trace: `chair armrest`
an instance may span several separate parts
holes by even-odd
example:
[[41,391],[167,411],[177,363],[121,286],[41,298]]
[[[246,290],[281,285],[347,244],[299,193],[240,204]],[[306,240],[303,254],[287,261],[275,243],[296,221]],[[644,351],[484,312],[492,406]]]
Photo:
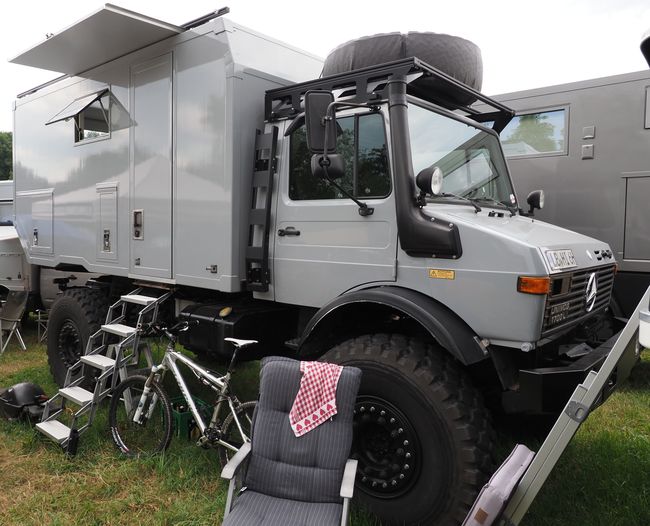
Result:
[[352,498],[353,496],[355,479],[356,475],[358,461],[354,459],[348,459],[345,468],[341,485],[340,496],[344,498]]
[[249,454],[251,450],[251,446],[250,442],[246,442],[228,462],[222,470],[221,477],[227,480],[232,480],[236,474],[240,467],[242,463],[246,458]]

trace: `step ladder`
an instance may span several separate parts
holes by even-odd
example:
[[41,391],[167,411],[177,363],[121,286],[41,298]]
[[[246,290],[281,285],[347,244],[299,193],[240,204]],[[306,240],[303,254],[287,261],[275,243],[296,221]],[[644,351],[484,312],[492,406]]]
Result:
[[[508,459],[501,466],[489,484],[485,486],[465,520],[462,526],[489,526],[493,524],[500,526],[518,526],[578,429],[594,409],[604,402],[617,386],[621,378],[625,379],[638,358],[641,347],[639,340],[640,312],[648,310],[650,303],[650,286],[622,330],[600,347],[609,349],[608,355],[598,371],[590,371],[583,382],[577,386],[536,455],[523,446],[523,453],[531,453],[523,456],[519,444]],[[521,478],[511,487],[502,475],[499,482],[499,472],[506,477],[516,472]]]
[[[141,338],[143,330],[147,325],[156,321],[159,313],[159,306],[173,294],[173,290],[167,290],[158,296],[150,296],[143,293],[143,288],[139,288],[125,295],[109,307],[105,323],[89,339],[83,356],[68,369],[63,387],[46,403],[41,421],[35,425],[39,431],[58,444],[70,454],[76,453],[76,438],[92,425],[97,409],[101,403],[115,388],[119,382],[127,378],[127,366],[138,364],[143,354],[149,368],[154,364],[149,346],[141,346]],[[126,324],[127,310],[130,305],[138,306],[137,321],[135,328]],[[94,376],[94,387],[92,391],[87,389],[87,380]],[[59,421],[67,412],[69,416],[69,425]]]

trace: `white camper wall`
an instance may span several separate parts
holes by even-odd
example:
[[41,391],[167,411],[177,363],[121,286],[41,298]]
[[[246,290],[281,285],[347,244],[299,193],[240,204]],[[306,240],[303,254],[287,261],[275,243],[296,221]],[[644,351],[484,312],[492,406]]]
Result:
[[[75,77],[58,81],[18,100],[15,115],[17,228],[31,263],[51,267],[62,263],[80,265],[89,271],[203,287],[228,292],[239,291],[245,278],[244,261],[256,129],[263,129],[264,91],[290,82],[277,76],[286,68],[286,78],[295,81],[318,77],[321,67],[320,59],[219,18],[208,24],[144,48]],[[80,96],[108,87],[112,92],[111,116],[112,128],[110,137],[74,144],[74,118],[44,126],[47,121]],[[166,55],[170,56],[171,101],[168,109],[171,122],[169,132],[151,126],[157,119],[155,107],[148,104],[147,89],[151,89],[151,99],[165,106],[164,81],[147,82],[146,67]],[[145,208],[142,239],[134,239],[133,213]],[[171,264],[162,269],[148,262],[168,256]],[[161,132],[156,151],[148,151],[152,133]],[[169,133],[169,156],[165,151],[162,135]],[[169,227],[161,227],[170,215]],[[158,192],[170,185],[170,192]]]

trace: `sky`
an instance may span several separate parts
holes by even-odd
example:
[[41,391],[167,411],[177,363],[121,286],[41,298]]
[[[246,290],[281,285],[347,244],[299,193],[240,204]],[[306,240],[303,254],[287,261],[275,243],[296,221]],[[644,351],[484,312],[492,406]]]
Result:
[[[641,39],[650,29],[650,3],[646,0],[490,0],[427,0],[373,1],[329,0],[319,3],[290,0],[222,0],[232,9],[227,18],[322,57],[339,44],[361,36],[386,32],[430,31],[460,36],[473,41],[481,48],[484,66],[483,92],[490,95],[642,70],[649,68],[639,50]],[[0,9],[0,131],[12,131],[12,104],[17,94],[55,77],[56,73],[10,64],[8,60],[45,39],[46,33],[56,33],[104,5],[92,0],[28,0],[20,2],[2,2]],[[113,0],[117,5],[175,24],[181,24],[223,6],[208,0],[177,2],[155,0]]]

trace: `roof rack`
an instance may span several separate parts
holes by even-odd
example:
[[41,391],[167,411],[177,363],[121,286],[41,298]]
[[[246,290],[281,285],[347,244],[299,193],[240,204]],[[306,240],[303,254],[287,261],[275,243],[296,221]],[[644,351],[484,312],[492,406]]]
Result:
[[[267,91],[265,101],[265,118],[270,121],[293,116],[300,112],[304,95],[308,90],[319,89],[332,91],[338,99],[343,99],[350,102],[363,103],[387,98],[387,82],[395,76],[402,76],[407,78],[407,92],[421,99],[453,111],[461,111],[474,121],[482,123],[493,122],[492,128],[500,132],[514,116],[514,111],[415,57],[411,57],[383,64],[364,68]],[[432,76],[443,87],[459,93],[470,95],[490,107],[494,111],[482,112],[474,108],[461,105],[446,97],[439,92],[420,88],[412,83],[423,76]]]

